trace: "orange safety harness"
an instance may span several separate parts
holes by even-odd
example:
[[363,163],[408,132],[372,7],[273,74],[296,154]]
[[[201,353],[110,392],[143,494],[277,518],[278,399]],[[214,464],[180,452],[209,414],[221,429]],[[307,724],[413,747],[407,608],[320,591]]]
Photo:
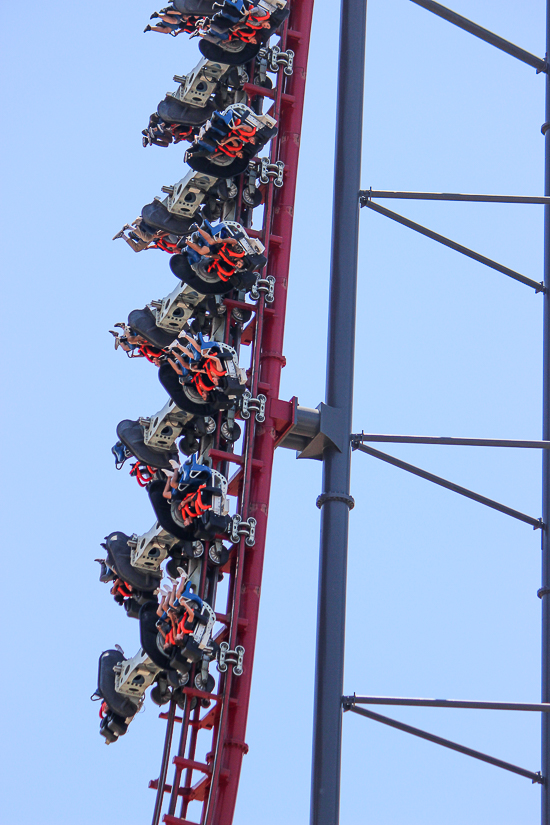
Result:
[[110,593],[114,596],[120,595],[124,598],[129,598],[132,594],[132,587],[126,582],[122,578],[117,578],[114,583],[111,589]]
[[227,374],[227,370],[224,368],[218,369],[215,363],[219,363],[219,359],[214,355],[202,355],[204,363],[202,367],[193,372],[192,380],[197,390],[205,400],[207,392],[210,392],[218,386],[220,378]]
[[177,242],[172,242],[168,240],[166,236],[153,240],[152,247],[160,249],[167,252],[171,254],[177,254],[180,250],[178,247]]
[[154,363],[156,359],[158,359],[164,355],[164,350],[153,347],[148,344],[142,344],[127,352],[127,356],[130,358],[136,358],[145,357],[150,363]]
[[186,128],[186,127],[180,124],[172,124],[170,127],[170,131],[173,137],[175,144],[179,142],[186,139],[191,140],[193,136],[193,127]]
[[151,481],[156,472],[156,468],[141,462],[135,462],[131,467],[129,475],[136,478],[139,486],[143,488]]
[[239,39],[245,42],[250,42],[263,27],[263,23],[268,22],[270,15],[269,11],[263,14],[258,10],[256,13],[251,13],[246,20],[246,22],[239,28],[237,28],[229,33],[229,39]]
[[202,500],[202,496],[201,492],[207,485],[202,483],[196,491],[188,494],[183,500],[179,508],[184,519],[186,525],[190,523],[194,518],[198,518],[204,512],[208,511],[213,506],[210,504],[205,504]]
[[[166,620],[170,622],[171,626],[170,630],[165,635],[159,623],[157,623],[157,627],[164,640],[164,648],[175,645],[184,635],[188,635],[193,632],[194,618],[194,611],[186,605],[183,605],[184,613],[183,617],[178,621],[171,611],[167,610]],[[191,626],[186,626],[187,622]]]
[[208,273],[215,273],[222,281],[226,282],[232,277],[235,272],[237,262],[245,256],[245,251],[239,252],[232,249],[231,245],[224,243],[222,247],[216,254],[206,268]]
[[99,716],[102,720],[103,719],[109,711],[108,704],[104,701],[103,701],[100,706],[99,712]]
[[218,144],[218,149],[229,157],[236,158],[241,151],[244,144],[251,141],[257,131],[256,127],[243,124],[241,118],[236,118],[234,124],[228,133]]

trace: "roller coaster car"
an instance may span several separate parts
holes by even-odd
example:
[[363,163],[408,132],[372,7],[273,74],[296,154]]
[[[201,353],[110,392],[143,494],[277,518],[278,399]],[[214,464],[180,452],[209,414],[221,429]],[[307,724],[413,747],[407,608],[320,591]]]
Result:
[[203,26],[200,31],[202,38],[198,48],[207,59],[223,61],[233,65],[244,64],[256,57],[261,47],[283,23],[288,16],[290,11],[285,0],[261,0],[257,3],[243,3],[239,0],[225,0],[217,5],[218,9],[212,18],[209,25]]
[[183,528],[172,518],[171,506],[170,501],[163,496],[166,485],[166,480],[154,478],[147,486],[147,492],[157,520],[161,527],[171,535],[179,540],[183,542],[182,547],[190,547],[195,540],[194,530],[187,527]]
[[276,121],[268,115],[258,115],[245,105],[238,103],[229,106],[221,112],[216,111],[200,131],[194,142],[185,154],[185,161],[195,171],[222,178],[234,177],[245,171],[250,161],[262,147],[266,145],[277,132]]
[[196,538],[210,540],[217,534],[222,534],[226,532],[229,524],[227,493],[227,480],[222,474],[205,465],[198,464],[193,455],[182,467],[178,479],[177,490],[172,491],[171,504],[171,512],[173,520],[183,528],[192,527]]
[[189,218],[179,216],[169,211],[166,205],[159,199],[155,199],[150,203],[145,205],[142,210],[141,215],[146,224],[156,230],[160,230],[180,237],[187,234],[193,221]]
[[124,661],[124,655],[116,649],[109,649],[101,654],[99,661],[98,684],[96,695],[103,700],[100,711],[100,733],[105,739],[107,744],[113,743],[122,735],[126,733],[128,726],[140,707],[140,701],[117,692],[116,687],[116,675],[114,669],[120,667]]
[[204,301],[204,294],[185,284],[181,284],[163,299],[151,302],[150,306],[131,312],[128,319],[128,325],[135,333],[148,342],[159,349],[163,349],[170,344],[181,331],[187,322],[196,311],[198,305]]
[[[256,281],[258,271],[265,266],[264,246],[259,240],[250,238],[243,227],[236,222],[225,221],[213,226],[205,219],[204,225],[215,242],[211,255],[201,256],[188,246],[181,254],[171,256],[170,265],[173,274],[189,286],[205,294],[225,294],[234,288],[249,291]],[[232,243],[227,240],[232,239],[239,243]],[[205,242],[197,236],[200,242]]]
[[107,536],[102,546],[108,554],[104,560],[98,560],[101,565],[100,582],[113,582],[111,592],[117,603],[123,605],[128,615],[137,619],[141,605],[148,601],[157,601],[154,593],[160,582],[162,575],[161,570],[151,571],[138,569],[132,565],[132,548],[129,543],[132,538],[119,531]]
[[[183,589],[181,583],[170,600],[165,598],[163,606],[159,607],[155,615],[156,649],[169,659],[170,667],[182,674],[188,674],[193,664],[202,661],[203,666],[197,674],[199,678],[195,683],[198,688],[210,692],[215,684],[213,678],[208,676],[208,665],[216,653],[217,645],[212,638],[216,617],[212,608],[195,594],[187,583]],[[152,612],[150,608],[140,613],[140,621],[147,625],[147,631],[141,635],[152,641]]]
[[234,349],[228,345],[216,342],[205,342],[199,332],[199,344],[186,346],[186,340],[178,338],[170,348],[170,360],[162,363],[159,369],[159,380],[176,405],[190,414],[207,417],[218,411],[230,409],[245,391],[246,373],[238,364],[238,358]]
[[191,171],[175,185],[161,187],[168,196],[162,201],[157,197],[143,208],[141,214],[142,219],[154,232],[159,230],[178,237],[188,235],[193,219],[205,200],[210,204],[213,198],[222,203],[235,197],[238,191],[237,187],[231,182],[219,180],[220,176],[210,175],[195,171]]
[[[147,445],[145,427],[149,428],[149,420],[144,418],[139,420],[124,420],[119,423],[116,430],[119,440],[138,461],[145,465],[159,469],[171,469],[170,460],[177,460],[178,456],[174,443],[171,439],[175,428],[170,424],[165,425],[166,432],[164,441],[170,446],[162,447],[154,447]],[[146,426],[141,421],[147,421]],[[177,432],[174,439],[180,434]]]
[[[151,145],[157,145],[165,148],[173,143],[177,144],[184,140],[192,143],[198,131],[199,127],[207,119],[208,115],[203,120],[199,117],[199,123],[195,125],[171,117],[169,112],[165,110],[163,114],[167,115],[161,118],[158,113],[154,113],[150,116],[148,125],[146,129],[142,130],[142,142],[144,147]],[[166,102],[167,99],[159,104],[159,108]],[[176,108],[175,113],[179,110]]]
[[128,317],[128,325],[134,334],[138,335],[144,339],[159,350],[163,350],[166,347],[173,341],[175,336],[168,331],[157,326],[157,313],[148,307],[144,307],[146,308],[133,310]]
[[[169,92],[158,106],[156,115],[151,116],[149,127],[159,132],[155,119],[161,120],[160,131],[173,133],[173,127],[179,128],[184,127],[191,132],[206,122],[216,109],[219,101],[234,102],[235,92],[231,94],[232,100],[227,100],[230,86],[237,90],[242,86],[244,76],[238,68],[225,63],[202,58],[196,67],[187,75],[173,77],[181,83],[175,92]],[[185,138],[192,141],[194,137],[189,134]]]
[[[130,562],[133,568],[142,573],[150,573],[155,580],[162,576],[161,564],[168,557],[165,573],[175,580],[180,575],[177,568],[185,568],[188,560],[196,561],[204,555],[204,545],[199,541],[182,541],[172,535],[156,522],[148,532],[139,536],[134,534],[127,539],[127,544],[130,549]],[[103,579],[103,567],[101,581],[112,581],[112,575]],[[213,564],[217,563],[215,555],[211,560]],[[106,573],[111,572],[104,563]],[[209,560],[212,555],[209,548]]]

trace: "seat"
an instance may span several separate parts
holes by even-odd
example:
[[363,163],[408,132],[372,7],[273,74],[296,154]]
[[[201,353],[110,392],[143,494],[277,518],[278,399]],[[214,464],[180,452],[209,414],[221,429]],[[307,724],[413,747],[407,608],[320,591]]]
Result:
[[168,124],[176,123],[191,126],[201,126],[206,122],[215,110],[216,106],[214,102],[209,100],[201,107],[193,106],[183,103],[171,96],[166,96],[159,104],[157,108],[157,112],[162,121]]
[[134,567],[131,563],[131,549],[128,544],[129,536],[120,531],[108,535],[105,539],[105,543],[108,554],[107,563],[116,573],[118,577],[122,579],[133,588],[146,593],[151,593],[150,598],[156,602],[153,592],[158,586],[162,574],[159,569],[157,577],[150,572]]
[[[217,62],[222,62],[232,66],[245,64],[255,58],[262,47],[262,43],[252,44],[236,40],[225,41],[227,44],[224,49],[221,44],[225,42],[218,39],[214,42],[205,38],[201,38],[199,45],[199,49],[202,55],[208,59]],[[242,45],[242,49],[238,47]]]
[[142,648],[156,666],[165,669],[170,669],[170,657],[163,653],[157,643],[158,631],[156,625],[158,619],[157,612],[157,605],[150,601],[142,606],[139,613],[140,635],[140,643]]
[[187,234],[189,227],[193,224],[193,219],[181,218],[169,212],[167,208],[159,200],[153,200],[152,202],[144,206],[141,212],[141,216],[146,223],[158,230],[164,231],[176,235],[181,236]]
[[146,339],[151,344],[159,349],[163,349],[171,343],[177,335],[177,331],[173,333],[162,329],[157,326],[155,322],[155,317],[152,311],[147,307],[134,310],[128,315],[128,324],[134,332]]
[[132,453],[141,463],[160,469],[171,469],[170,460],[178,458],[177,448],[167,451],[159,450],[145,445],[143,428],[138,421],[128,420],[123,420],[118,425],[116,430],[118,438]]
[[186,255],[184,253],[171,256],[170,263],[170,268],[175,276],[195,290],[204,295],[223,295],[237,287],[239,281],[232,276],[229,280],[225,282],[219,279],[212,283],[204,281],[192,268],[188,260]]
[[169,363],[162,363],[158,373],[160,382],[177,406],[181,409],[192,414],[204,417],[210,416],[229,405],[224,404],[223,394],[219,393],[215,391],[211,394],[215,400],[211,402],[206,402],[201,400],[197,393],[193,391],[191,387],[184,387],[179,381],[179,376]]
[[181,527],[174,522],[171,515],[170,501],[164,498],[162,494],[166,483],[161,479],[150,482],[147,487],[147,492],[157,520],[163,529],[170,533],[174,537],[183,541],[194,541],[194,537],[193,530]]
[[180,13],[188,15],[212,17],[216,10],[215,5],[216,0],[172,0],[172,4]]
[[115,674],[112,667],[123,662],[124,658],[123,654],[114,649],[109,649],[101,654],[99,661],[98,684],[98,692],[106,703],[110,711],[125,719],[133,717],[136,713],[138,709],[138,705],[129,698],[119,693],[115,689]]

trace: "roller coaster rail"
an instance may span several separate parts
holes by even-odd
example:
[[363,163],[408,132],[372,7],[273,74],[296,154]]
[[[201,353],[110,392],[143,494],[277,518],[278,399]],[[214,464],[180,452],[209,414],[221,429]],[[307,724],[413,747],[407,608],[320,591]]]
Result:
[[[273,456],[276,446],[292,423],[292,405],[278,400],[281,369],[284,365],[283,339],[295,193],[313,0],[292,3],[291,13],[280,34],[279,51],[293,53],[292,73],[279,64],[276,87],[272,90],[249,83],[245,84],[249,105],[265,98],[274,102],[273,116],[279,124],[279,130],[271,145],[270,164],[284,168],[284,186],[268,187],[260,238],[265,247],[268,260],[266,276],[275,278],[272,303],[266,303],[266,292],[260,293],[256,307],[251,360],[250,396],[254,399],[263,394],[266,400],[265,420],[257,424],[258,414],[247,422],[243,455],[219,456],[219,461],[228,460],[238,464],[240,468],[230,483],[239,490],[238,512],[256,520],[254,546],[247,547],[244,535],[240,539],[230,571],[229,602],[224,622],[227,628],[215,639],[219,643],[227,640],[230,649],[244,648],[246,665],[241,676],[236,677],[233,666],[222,674],[213,710],[201,717],[198,705],[191,720],[188,701],[180,717],[175,716],[175,706],[170,707],[159,781],[150,785],[158,788],[153,823],[159,823],[164,794],[170,793],[168,811],[162,820],[169,825],[185,825],[188,803],[194,799],[204,803],[200,822],[206,825],[230,825],[233,818],[242,760],[248,749],[245,739],[266,534]],[[212,761],[202,765],[193,761],[198,731],[212,727]],[[175,720],[181,724],[172,784],[167,786],[166,779]],[[203,772],[203,778],[193,786],[193,771]],[[179,815],[175,815],[178,798],[182,800]],[[190,697],[193,689],[184,689]]]

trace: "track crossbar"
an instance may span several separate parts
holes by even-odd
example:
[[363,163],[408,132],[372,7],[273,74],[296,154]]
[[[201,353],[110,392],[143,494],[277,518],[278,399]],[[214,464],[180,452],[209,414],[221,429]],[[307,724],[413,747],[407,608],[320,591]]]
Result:
[[530,525],[535,529],[539,529],[544,526],[542,521],[474,492],[470,490],[401,460],[395,457],[362,444],[353,445],[355,449],[370,455],[383,461],[445,488],[478,502]]
[[433,0],[411,0],[416,4],[420,6],[475,36],[534,68],[539,72],[547,72],[547,65],[545,60],[523,49],[451,10]]
[[478,194],[426,192],[381,190],[370,190],[361,190],[358,195],[362,206],[367,204],[365,202],[373,198],[424,200],[477,202],[492,203],[529,204],[550,205],[550,198],[543,196],[525,196]]
[[365,442],[406,443],[453,446],[473,446],[542,449],[550,449],[550,441],[502,439],[468,438],[433,436],[400,435],[382,434],[368,434],[363,433],[351,435],[351,442],[355,449],[358,444]]
[[354,694],[349,696],[342,696],[342,704],[345,710],[349,710],[353,706],[359,704],[387,705],[402,706],[472,709],[507,710],[513,711],[550,712],[550,703],[528,703],[506,702],[459,700],[405,697],[371,696],[360,696]]
[[399,214],[385,208],[367,199],[360,204],[417,232],[482,264],[532,288],[537,292],[547,292],[543,283],[535,281],[456,242]]
[[495,766],[524,777],[531,779],[532,783],[544,784],[545,780],[540,773],[527,770],[520,767],[459,744],[450,740],[440,737],[423,730],[363,708],[351,706],[344,709],[357,714],[434,743]]

